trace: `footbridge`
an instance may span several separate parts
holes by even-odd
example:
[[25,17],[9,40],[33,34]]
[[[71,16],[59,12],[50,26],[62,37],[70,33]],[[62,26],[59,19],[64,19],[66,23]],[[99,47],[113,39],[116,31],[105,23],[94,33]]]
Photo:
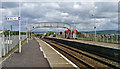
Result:
[[71,25],[63,22],[38,22],[40,23],[36,23],[28,25],[27,28],[29,32],[37,28],[65,28],[69,30],[71,30]]

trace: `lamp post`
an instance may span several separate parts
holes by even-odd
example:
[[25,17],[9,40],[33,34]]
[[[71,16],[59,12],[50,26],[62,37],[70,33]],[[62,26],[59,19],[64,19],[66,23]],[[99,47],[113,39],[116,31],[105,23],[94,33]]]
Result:
[[75,21],[74,20],[72,21],[73,25],[73,31],[75,28],[75,22],[74,24]]
[[26,38],[28,44],[28,30],[27,23],[28,19],[26,19]]
[[31,32],[31,39],[32,37],[32,30]]
[[[80,5],[76,2],[75,1],[73,7],[75,10],[80,8]],[[74,25],[73,29],[74,33],[73,37],[75,40],[76,36],[76,32],[75,34],[76,30],[75,22],[74,21]],[[78,21],[76,19],[78,19],[78,16],[76,16],[75,19],[75,21]]]
[[[64,21],[67,15],[68,16],[70,14],[63,12],[65,13],[61,13],[61,16],[63,16],[62,22],[64,22]],[[61,35],[60,36],[61,38]]]
[[74,31],[73,36],[74,40],[76,38],[76,34],[75,31],[76,33],[76,28],[75,21],[77,21],[78,17],[77,15],[74,20],[71,22],[74,23],[73,30]]
[[[73,19],[72,23],[74,24],[73,27],[73,32],[75,28],[75,24]],[[72,34],[72,38],[74,38],[74,31]]]
[[19,20],[18,18],[19,22],[19,53],[21,53],[21,21],[20,14],[21,16],[21,11],[20,0],[19,3]]
[[92,15],[94,18],[94,33],[95,31],[94,35],[95,33],[94,39],[96,42],[96,24],[95,20],[96,22],[95,15],[96,14],[92,14]]
[[[94,40],[97,41],[96,38],[96,21],[95,14],[95,10],[93,10],[93,14],[92,15],[94,18],[94,31],[95,33]],[[97,9],[97,7],[94,8]]]

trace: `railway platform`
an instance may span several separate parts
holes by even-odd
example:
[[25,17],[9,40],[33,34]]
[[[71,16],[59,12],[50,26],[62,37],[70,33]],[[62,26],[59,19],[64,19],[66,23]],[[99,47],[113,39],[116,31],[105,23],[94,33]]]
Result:
[[60,69],[58,68],[62,69],[60,68],[65,69],[74,69],[79,68],[77,66],[65,57],[52,47],[48,44],[42,40],[38,38],[35,39],[38,41],[38,42],[40,46],[40,50],[43,51],[44,57],[45,59],[46,57],[49,63],[51,68],[54,69]]
[[[111,48],[116,49],[120,49],[120,45],[118,44],[107,43],[94,41],[81,40],[71,39],[59,38],[56,39],[60,39],[70,41],[78,42],[88,44],[99,46]],[[55,38],[57,37],[53,37],[51,38]],[[50,37],[49,36],[49,38],[50,38]]]
[[3,68],[1,69],[22,69],[20,68],[25,69],[32,69],[30,68],[37,69],[51,69],[49,63],[46,58],[45,59],[41,50],[38,48],[40,47],[38,43],[35,39],[31,39],[33,40],[29,40],[29,42],[22,45],[22,52],[20,53],[17,52],[19,51],[16,51],[7,58],[2,62],[2,66]]
[[2,66],[3,68],[1,69],[20,69],[18,68],[27,69],[31,68],[36,69],[62,69],[60,68],[65,69],[76,69],[77,67],[76,65],[71,62],[71,61],[66,58],[61,54],[53,48],[50,45],[38,38],[35,38],[31,40],[30,39],[28,43],[23,44],[22,49],[22,53],[18,53],[17,49],[13,54],[12,54],[5,60],[2,62]]

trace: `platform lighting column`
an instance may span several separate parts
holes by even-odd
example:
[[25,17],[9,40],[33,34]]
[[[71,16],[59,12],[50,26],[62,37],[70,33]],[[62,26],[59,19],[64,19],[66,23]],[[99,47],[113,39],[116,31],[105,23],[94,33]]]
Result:
[[9,31],[9,43],[10,41],[10,29]]
[[29,31],[29,41],[30,39],[30,29]]
[[[2,44],[0,42],[0,59],[2,56]],[[1,41],[2,41],[1,37],[0,40]]]
[[62,22],[65,22],[63,21],[67,18],[65,17],[69,15],[70,14],[63,12],[65,13],[61,13],[61,14],[63,17]]
[[[5,42],[4,37],[5,39],[4,30],[4,24],[2,20],[1,24],[2,22],[2,30],[3,30],[2,34],[2,38],[3,44],[2,42],[1,47],[3,47],[3,55],[4,57],[6,52],[5,49]],[[1,4],[2,6],[2,1]],[[2,10],[1,11],[2,13]],[[2,53],[2,50],[1,51]]]
[[[65,20],[64,21],[65,18],[66,17],[61,14],[63,16],[62,20],[63,24]],[[60,33],[60,38],[62,38],[62,35]]]
[[92,15],[94,18],[94,28],[95,34],[94,39],[96,42],[96,24],[95,19],[96,21],[95,16],[95,14],[92,14]]
[[19,53],[21,53],[21,21],[20,14],[21,16],[21,11],[20,0],[19,3],[19,20],[18,18],[19,22]]
[[[2,39],[4,39],[0,37],[0,43],[1,41],[0,46],[0,59],[2,56]],[[2,7],[2,2],[0,2],[0,6]],[[1,24],[3,24],[2,19],[0,23]],[[2,9],[0,12],[2,15]],[[0,66],[1,69],[3,67],[1,66]],[[0,15],[1,17],[3,16],[1,15]],[[0,34],[1,36],[1,32]],[[3,29],[3,26],[2,27]],[[3,30],[2,29],[2,31],[3,31]]]
[[27,19],[26,22],[26,38],[28,44],[28,32],[27,23]]
[[27,40],[27,44],[28,42],[28,29],[26,32],[27,37],[26,35],[27,39],[26,37]]
[[96,40],[96,27],[95,16],[94,19],[94,24],[95,36],[95,42]]
[[[97,41],[97,38],[96,38],[97,37],[97,34],[96,34],[96,19],[94,15],[94,29],[95,29],[95,41]],[[95,7],[95,10],[97,9],[97,7]],[[95,11],[94,11],[95,12]],[[95,14],[95,13],[94,14]]]
[[31,32],[31,39],[32,37],[32,30]]
[[[72,21],[73,25],[73,31],[75,31],[75,21],[74,20]],[[75,36],[74,32],[72,36],[74,39],[74,34]]]

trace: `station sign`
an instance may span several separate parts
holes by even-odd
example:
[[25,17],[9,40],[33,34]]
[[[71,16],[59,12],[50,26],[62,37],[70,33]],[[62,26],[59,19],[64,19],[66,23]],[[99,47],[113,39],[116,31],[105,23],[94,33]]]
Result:
[[10,21],[16,20],[20,20],[20,17],[8,17],[7,20]]

